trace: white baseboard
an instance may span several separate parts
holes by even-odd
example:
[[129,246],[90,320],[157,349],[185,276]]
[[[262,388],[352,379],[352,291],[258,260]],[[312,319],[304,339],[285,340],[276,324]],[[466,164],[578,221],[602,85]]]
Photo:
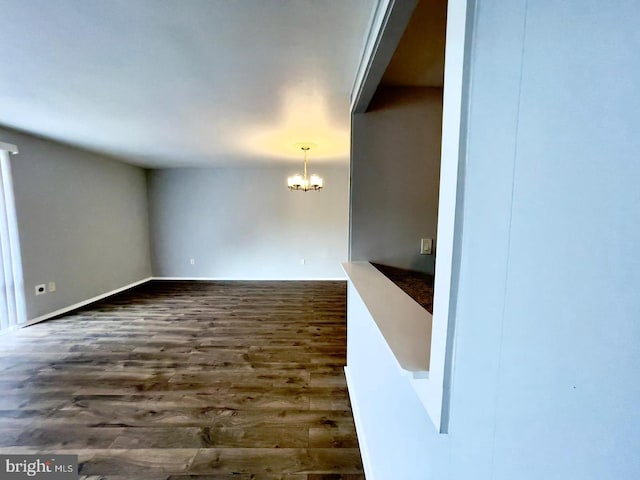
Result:
[[366,480],[375,480],[375,476],[374,474],[366,438],[363,421],[359,408],[360,404],[357,400],[355,392],[355,388],[347,365],[344,368],[352,411],[358,439],[358,442],[361,454]]
[[346,277],[325,278],[327,277],[319,278],[261,278],[249,279],[239,278],[217,277],[151,277],[151,280],[162,280],[185,281],[347,281]]
[[114,290],[102,294],[83,301],[63,308],[32,319],[23,324],[20,324],[19,327],[24,327],[32,325],[68,312],[82,307],[95,302],[145,283],[152,280],[152,276],[147,278],[140,280]]

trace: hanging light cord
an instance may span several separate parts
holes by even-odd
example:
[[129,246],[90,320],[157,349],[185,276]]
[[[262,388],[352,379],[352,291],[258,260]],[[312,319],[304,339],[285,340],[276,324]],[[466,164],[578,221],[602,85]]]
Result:
[[301,147],[301,148],[304,152],[304,177],[302,177],[306,180],[308,179],[307,166],[307,151],[311,148],[309,147]]

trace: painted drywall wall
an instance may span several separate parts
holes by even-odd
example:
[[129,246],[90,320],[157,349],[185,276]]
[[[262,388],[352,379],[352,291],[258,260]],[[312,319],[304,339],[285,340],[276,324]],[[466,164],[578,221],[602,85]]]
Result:
[[[0,129],[0,139],[18,146],[20,153],[11,157],[15,198],[23,266],[27,315],[28,320],[56,311],[151,276],[149,248],[146,183],[145,173],[143,169],[64,145],[10,130]],[[56,283],[56,291],[37,296],[33,293],[36,285],[52,281]]]
[[[640,365],[640,303],[636,294],[640,288],[640,226],[638,222],[640,164],[637,160],[640,100],[633,80],[640,71],[638,18],[640,7],[636,2],[608,1],[605,15],[600,2],[518,2],[513,6],[489,6],[478,8],[478,38],[484,45],[477,51],[472,96],[463,248],[470,257],[462,265],[459,305],[460,339],[469,347],[456,358],[456,375],[469,380],[472,366],[485,363],[495,389],[492,461],[493,478],[578,478],[583,479],[634,478],[640,470],[640,384],[636,381]],[[474,352],[479,318],[488,328],[498,352]],[[501,50],[510,66],[500,85],[495,84],[495,47]],[[499,291],[483,298],[475,288],[480,281],[504,292],[495,316],[483,312],[500,299]],[[517,51],[498,36],[504,15],[508,14]],[[504,245],[503,256],[488,260],[487,251],[496,236]],[[454,408],[474,387],[463,381],[454,392]]]
[[[368,429],[391,424],[395,415],[402,424],[408,414],[415,422],[394,435],[367,434],[362,441],[372,453],[385,451],[371,480],[384,479],[395,463],[405,471],[418,471],[410,478],[504,480],[636,478],[640,467],[640,383],[636,380],[640,367],[640,303],[636,294],[640,289],[640,228],[638,222],[640,165],[637,161],[640,99],[633,81],[640,69],[640,32],[637,28],[638,5],[623,1],[608,2],[605,13],[600,2],[477,2],[473,30],[463,203],[458,204],[462,216],[461,261],[455,300],[455,332],[449,434],[438,435],[410,391],[401,388],[400,376],[385,368],[385,351],[372,339],[369,343],[381,353],[374,357],[361,350],[362,363],[351,357],[356,397],[364,404],[358,408]],[[396,443],[404,443],[408,452],[419,446],[422,455],[393,454]],[[404,393],[391,398],[387,392],[396,388]],[[450,11],[464,0],[450,0]],[[360,335],[365,340],[374,334],[365,330]]]
[[318,192],[290,192],[286,187],[286,177],[298,172],[300,165],[290,167],[179,169],[154,170],[149,172],[149,194],[152,253],[154,275],[164,277],[239,279],[310,279],[345,278],[339,264],[347,258],[348,216],[348,166],[335,167],[311,166],[311,170],[324,178],[325,188]]
[[438,448],[441,437],[435,434],[435,428],[426,410],[411,385],[409,374],[401,371],[397,361],[377,325],[354,286],[350,283],[348,289],[348,318],[347,381],[367,480],[404,479],[418,479],[431,478],[428,473],[447,460],[426,454],[429,448]]
[[352,115],[352,143],[350,259],[354,261],[370,261],[413,270],[434,273],[435,255],[420,255],[420,238],[436,238],[442,114],[442,90],[438,88],[380,87],[367,113]]

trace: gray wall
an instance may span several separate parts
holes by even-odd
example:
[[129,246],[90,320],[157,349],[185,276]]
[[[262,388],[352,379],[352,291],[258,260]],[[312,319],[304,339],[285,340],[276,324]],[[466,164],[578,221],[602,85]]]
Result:
[[571,1],[553,2],[515,0],[507,2],[477,2],[472,43],[470,104],[462,213],[462,253],[456,307],[449,435],[438,435],[412,391],[398,388],[374,354],[367,371],[379,373],[373,381],[386,404],[378,405],[375,394],[363,401],[372,413],[373,425],[384,425],[391,413],[402,435],[388,438],[390,445],[401,443],[407,447],[380,449],[392,473],[394,465],[418,470],[412,478],[466,480],[571,480],[636,479],[640,470],[640,300],[640,221],[640,161],[640,101],[636,81],[640,74],[640,31],[637,27],[640,5],[626,1],[598,2]]
[[[150,171],[148,176],[153,268],[155,276],[236,279],[316,279],[345,277],[339,264],[347,259],[348,219],[348,167],[311,166],[311,171],[324,177],[326,187],[320,192],[290,192],[286,187],[286,177],[300,170],[301,164],[288,167],[170,169]],[[193,257],[195,265],[189,264]]]
[[355,261],[371,261],[403,268],[434,273],[435,255],[419,255],[421,238],[436,238],[442,114],[442,90],[438,88],[383,87],[379,89],[367,113],[352,115],[352,146],[350,260]]
[[[143,169],[60,144],[8,130],[0,129],[0,140],[18,145],[20,153],[11,159],[26,295],[27,319],[33,319],[151,276],[150,264],[145,173]],[[56,281],[57,291],[35,297],[34,285]]]

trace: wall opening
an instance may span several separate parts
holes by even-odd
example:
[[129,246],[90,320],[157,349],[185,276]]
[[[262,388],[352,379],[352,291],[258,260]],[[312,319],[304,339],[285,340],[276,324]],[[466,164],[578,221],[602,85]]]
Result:
[[[432,314],[426,318],[428,335],[420,337],[421,346],[411,345],[428,356],[428,372],[409,381],[439,432],[448,432],[449,387],[453,360],[453,344],[458,274],[460,227],[466,134],[466,93],[473,10],[473,4],[464,0],[417,0],[398,2],[380,0],[372,25],[372,29],[352,94],[352,146],[350,224],[350,263],[369,262],[407,270],[409,276],[416,271],[432,276]],[[432,241],[430,254],[422,256],[423,239]],[[402,322],[393,322],[393,328],[402,330]],[[405,332],[405,336],[415,338],[415,334]]]
[[366,261],[381,265],[383,273],[393,272],[390,278],[432,313],[434,275],[438,244],[437,236],[440,170],[447,0],[418,2],[365,111],[353,115],[352,128],[353,154],[351,208],[351,261]]

